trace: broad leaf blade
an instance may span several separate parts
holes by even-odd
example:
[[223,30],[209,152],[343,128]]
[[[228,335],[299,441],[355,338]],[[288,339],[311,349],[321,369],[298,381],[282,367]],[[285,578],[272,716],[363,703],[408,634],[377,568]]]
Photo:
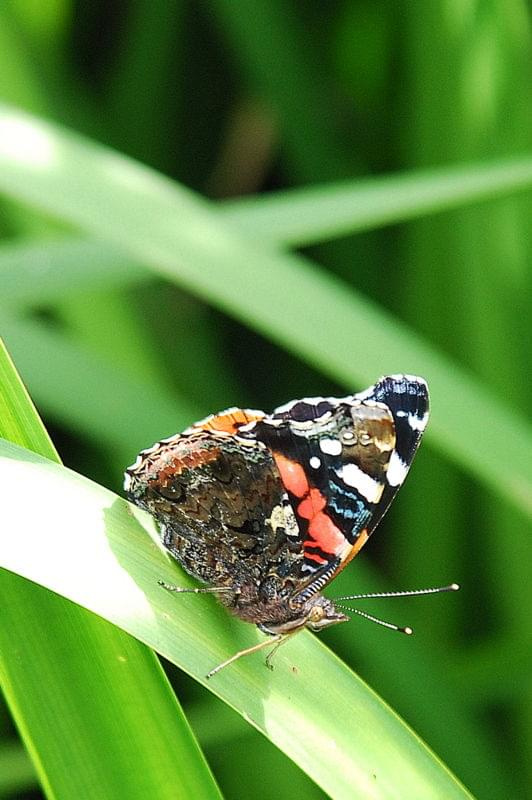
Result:
[[[230,619],[213,598],[170,595],[158,586],[158,578],[183,585],[188,582],[148,533],[154,531],[148,518],[102,487],[34,454],[3,442],[0,446],[0,479],[10,500],[0,510],[0,523],[6,531],[19,522],[17,508],[25,486],[32,485],[32,503],[24,520],[24,536],[3,537],[0,562],[5,567],[53,589],[125,629],[205,684],[206,671],[236,650],[255,642],[260,635],[252,627]],[[302,767],[323,789],[335,798],[352,798],[355,790],[362,796],[383,798],[401,796],[432,798],[464,798],[470,796],[428,749],[374,693],[311,634],[302,632],[280,650],[273,673],[267,670],[260,654],[243,659],[208,681],[208,687],[236,709]]]

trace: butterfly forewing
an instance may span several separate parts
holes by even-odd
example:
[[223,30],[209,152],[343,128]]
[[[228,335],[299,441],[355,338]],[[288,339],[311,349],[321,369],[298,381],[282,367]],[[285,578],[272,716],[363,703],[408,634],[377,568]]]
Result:
[[403,375],[385,377],[362,393],[344,398],[309,398],[288,403],[252,425],[252,434],[271,451],[296,516],[303,550],[302,576],[334,574],[356,555],[381,519],[407,474],[428,418],[428,393],[426,383],[421,379]]

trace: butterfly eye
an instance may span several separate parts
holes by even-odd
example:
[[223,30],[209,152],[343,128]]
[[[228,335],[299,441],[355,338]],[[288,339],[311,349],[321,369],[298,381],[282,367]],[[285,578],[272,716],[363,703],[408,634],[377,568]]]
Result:
[[173,482],[163,486],[159,486],[157,489],[158,494],[159,494],[166,499],[171,500],[175,502],[183,499],[184,493],[183,487],[177,482]]

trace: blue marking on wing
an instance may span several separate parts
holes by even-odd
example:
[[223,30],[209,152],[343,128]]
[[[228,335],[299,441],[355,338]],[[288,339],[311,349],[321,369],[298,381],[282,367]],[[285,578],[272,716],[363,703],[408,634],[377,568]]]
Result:
[[[328,498],[327,508],[333,511],[335,515],[345,523],[342,528],[349,541],[354,541],[362,529],[366,527],[372,515],[373,511],[357,494],[347,491],[334,481],[330,480],[327,494]],[[349,529],[346,525],[350,525]]]

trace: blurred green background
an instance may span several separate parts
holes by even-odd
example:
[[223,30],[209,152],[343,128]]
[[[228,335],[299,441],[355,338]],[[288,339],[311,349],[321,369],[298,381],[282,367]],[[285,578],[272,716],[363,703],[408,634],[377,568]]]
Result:
[[[219,279],[214,233],[209,265],[198,261],[196,273],[171,276],[150,252],[150,220],[140,219],[130,251],[119,213],[100,229],[83,207],[85,182],[93,176],[66,173],[73,200],[50,194],[0,170],[0,323],[8,347],[66,465],[120,492],[123,471],[140,449],[209,413],[233,405],[270,409],[293,397],[358,391],[387,371],[421,373],[433,388],[433,417],[409,481],[370,544],[329,590],[329,594],[419,587],[459,581],[459,595],[379,604],[367,609],[417,630],[410,640],[357,620],[323,637],[424,739],[479,798],[525,798],[532,781],[530,470],[530,428],[531,206],[532,167],[531,86],[532,16],[525,0],[437,0],[417,3],[365,0],[317,2],[205,0],[201,3],[5,0],[0,6],[0,101],[68,127],[135,158],[210,199],[209,209],[265,253],[296,251],[305,257],[269,272],[269,260],[235,263],[232,276],[221,251]],[[282,754],[201,687],[172,667],[170,676],[223,792],[229,798],[322,797],[322,792]],[[5,705],[0,710],[0,797],[42,797]],[[105,176],[93,178],[105,194]]]

